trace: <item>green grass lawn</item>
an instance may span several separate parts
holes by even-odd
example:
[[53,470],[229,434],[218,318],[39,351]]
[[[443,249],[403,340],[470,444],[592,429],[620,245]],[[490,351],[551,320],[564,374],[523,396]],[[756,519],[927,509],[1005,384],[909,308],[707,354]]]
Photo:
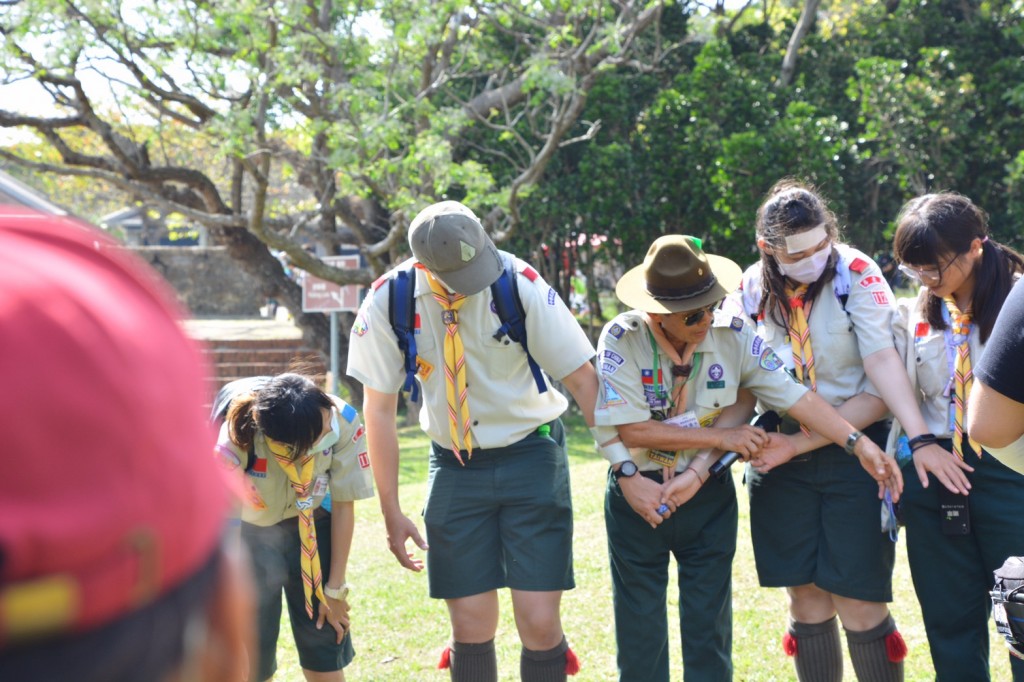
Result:
[[[448,673],[435,670],[439,655],[450,634],[444,602],[428,599],[425,574],[415,574],[400,567],[387,548],[385,530],[376,500],[357,503],[357,527],[348,576],[355,589],[351,598],[354,642],[358,654],[346,671],[348,681],[439,681],[448,679]],[[567,420],[575,514],[574,544],[576,589],[564,594],[562,612],[565,631],[583,666],[576,680],[616,680],[614,631],[602,503],[607,464],[594,453],[591,438],[577,416]],[[795,680],[791,660],[782,653],[780,642],[786,622],[786,599],[782,590],[758,587],[750,541],[746,495],[741,493],[738,550],[733,566],[734,652],[735,680]],[[895,600],[891,608],[910,650],[906,663],[906,680],[922,681],[934,679],[924,631],[906,560],[905,541],[900,537],[894,578]],[[416,427],[402,430],[401,498],[405,513],[418,521],[425,495],[428,441]],[[496,640],[500,680],[518,680],[519,650],[507,589],[501,593],[501,619]],[[287,623],[283,624],[280,644],[278,682],[303,681]],[[1011,679],[1002,638],[992,629],[992,680]],[[678,630],[673,629],[671,646],[673,680],[683,679]],[[670,585],[669,621],[675,622],[675,589]],[[848,657],[845,662],[846,679],[855,679]],[[734,470],[738,490],[742,491],[739,465]]]

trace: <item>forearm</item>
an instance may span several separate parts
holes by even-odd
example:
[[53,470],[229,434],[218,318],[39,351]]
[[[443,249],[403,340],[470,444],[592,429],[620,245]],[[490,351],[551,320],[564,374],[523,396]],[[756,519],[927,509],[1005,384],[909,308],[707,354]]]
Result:
[[645,421],[619,425],[617,427],[620,437],[628,448],[645,448],[671,451],[687,449],[711,449],[719,447],[720,437],[713,428],[688,428],[649,419]]
[[328,587],[337,588],[346,582],[346,570],[355,526],[354,505],[353,501],[341,502],[332,500],[331,523],[331,555],[330,566],[326,584]]
[[922,415],[903,361],[894,347],[870,354],[864,360],[864,368],[869,378],[880,394],[888,408],[900,423],[904,432],[911,438],[928,432],[927,423]]
[[591,427],[595,425],[594,414],[598,391],[598,378],[595,370],[591,363],[587,362],[562,379],[562,382],[570,392],[583,414],[587,425]]
[[397,394],[384,394],[365,387],[364,392],[364,422],[366,429],[367,448],[381,509],[385,517],[393,513],[401,513],[398,485],[399,450],[396,421]]
[[811,430],[809,437],[800,432],[789,437],[796,447],[797,454],[802,454],[831,443],[845,445],[846,439],[852,431],[861,429],[875,423],[887,413],[887,407],[882,400],[868,393],[861,393],[851,398],[837,408],[831,406],[815,393],[809,391],[788,410],[789,414]]

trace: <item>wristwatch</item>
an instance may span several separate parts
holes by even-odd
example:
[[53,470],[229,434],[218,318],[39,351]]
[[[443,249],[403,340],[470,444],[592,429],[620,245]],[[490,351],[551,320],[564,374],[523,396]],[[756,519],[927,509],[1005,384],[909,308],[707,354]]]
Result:
[[618,470],[613,470],[613,475],[616,480],[620,479],[624,477],[628,478],[638,474],[638,466],[631,460],[627,460],[621,464]]
[[865,434],[858,430],[856,430],[848,435],[845,445],[845,450],[848,454],[853,455],[855,454],[855,447],[858,440],[865,435]]
[[332,588],[324,586],[323,591],[325,596],[331,599],[342,601],[346,599],[350,590],[348,583],[343,583],[339,588]]

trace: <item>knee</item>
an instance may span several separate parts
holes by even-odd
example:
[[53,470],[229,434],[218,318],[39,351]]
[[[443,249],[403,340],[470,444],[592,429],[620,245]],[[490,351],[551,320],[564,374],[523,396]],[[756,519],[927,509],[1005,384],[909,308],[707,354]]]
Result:
[[562,641],[563,635],[559,614],[557,610],[537,609],[522,613],[516,613],[516,623],[521,641],[526,648],[534,650],[547,650],[558,645]]
[[797,621],[805,623],[818,623],[826,621],[836,614],[836,609],[831,594],[813,585],[800,586],[788,588],[791,615]]

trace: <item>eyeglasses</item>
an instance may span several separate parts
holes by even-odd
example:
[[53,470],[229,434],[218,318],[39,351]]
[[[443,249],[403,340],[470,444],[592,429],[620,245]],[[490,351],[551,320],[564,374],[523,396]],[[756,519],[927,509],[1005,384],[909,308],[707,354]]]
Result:
[[932,268],[926,269],[912,267],[902,263],[898,266],[901,273],[914,280],[922,283],[931,282],[936,284],[941,283],[943,274],[964,254],[958,254],[945,265],[937,270]]
[[709,314],[713,315],[714,311],[718,306],[720,302],[716,301],[716,302],[689,314],[683,319],[684,325],[688,327],[693,326],[701,322],[704,318],[705,314]]

